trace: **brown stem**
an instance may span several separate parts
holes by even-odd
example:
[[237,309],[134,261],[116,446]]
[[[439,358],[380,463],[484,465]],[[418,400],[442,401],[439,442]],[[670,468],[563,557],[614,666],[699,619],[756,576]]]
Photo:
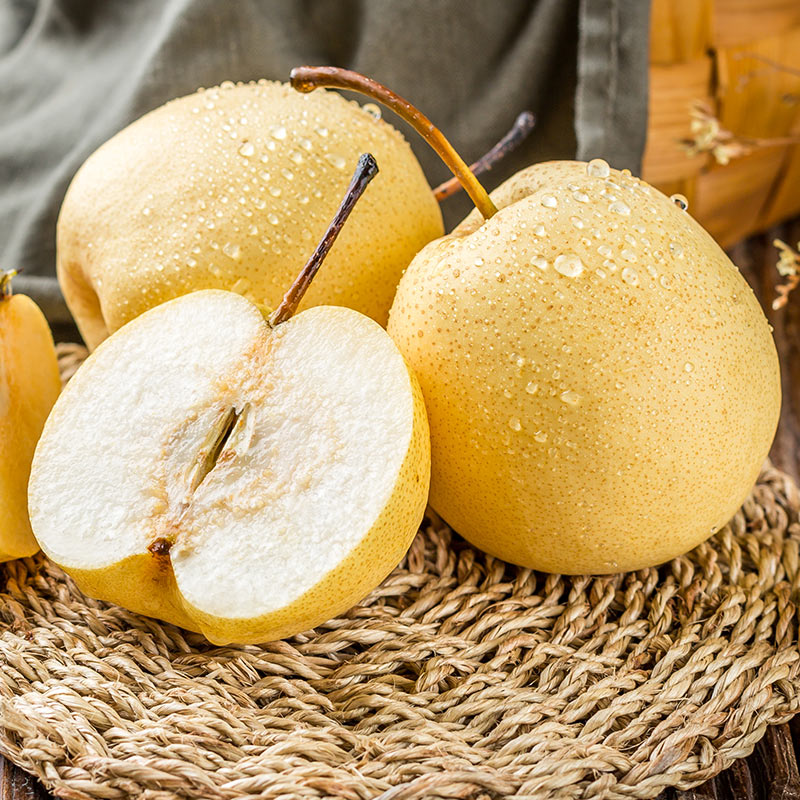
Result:
[[[529,111],[523,111],[517,117],[511,129],[484,155],[469,166],[469,170],[476,176],[484,174],[489,171],[510,152],[516,149],[527,137],[535,126],[535,116]],[[434,196],[438,202],[441,202],[459,191],[462,187],[458,179],[454,177],[442,183],[433,190]]]
[[303,66],[291,70],[290,78],[292,87],[298,91],[308,93],[317,88],[331,88],[355,91],[383,104],[413,126],[453,172],[485,219],[492,217],[498,211],[486,191],[450,143],[425,115],[407,101],[381,84],[354,71],[333,67],[321,67]]
[[275,327],[293,316],[303,297],[356,203],[378,171],[377,162],[371,154],[365,153],[360,156],[356,169],[338,210],[325,233],[308,261],[285,295],[280,304],[270,316],[268,321],[271,327]]
[[0,301],[8,299],[12,294],[12,280],[19,272],[19,270],[10,270],[8,271],[0,272]]

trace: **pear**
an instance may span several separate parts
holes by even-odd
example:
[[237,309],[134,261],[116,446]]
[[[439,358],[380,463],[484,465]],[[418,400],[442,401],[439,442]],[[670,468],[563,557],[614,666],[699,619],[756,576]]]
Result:
[[[461,534],[491,554],[534,569],[572,574],[617,572],[656,565],[690,550],[725,524],[750,491],[774,436],[781,400],[779,366],[768,323],[751,289],[717,244],[688,213],[685,197],[668,198],[644,182],[599,160],[588,163],[550,162],[523,169],[489,195],[469,183],[478,207],[452,233],[427,245],[411,262],[398,288],[387,328],[420,380],[428,411],[432,451],[431,506]],[[299,88],[340,84],[336,75],[298,75]],[[350,73],[341,82],[355,89],[360,81]]]
[[302,96],[280,83],[261,81],[247,84],[228,83],[168,102],[125,128],[97,150],[78,171],[67,192],[57,224],[57,272],[67,303],[89,348],[149,308],[187,292],[205,288],[229,289],[273,308],[334,212],[349,179],[348,168],[365,149],[375,154],[382,170],[327,260],[326,268],[307,293],[303,307],[332,303],[357,309],[384,325],[399,277],[417,250],[444,232],[440,210],[419,164],[401,133],[382,120],[376,107],[362,107],[334,92]]
[[30,526],[27,507],[27,487],[34,450],[46,419],[60,391],[59,371],[51,332],[42,312],[28,296],[12,294],[11,283],[15,271],[0,273],[0,442],[3,448],[0,463],[0,562],[32,555],[39,550]]
[[285,299],[268,318],[248,299],[224,290],[201,290],[174,299],[144,313],[100,345],[70,381],[49,418],[34,458],[29,499],[33,528],[46,554],[64,568],[87,594],[203,633],[213,643],[249,643],[278,639],[308,629],[344,611],[375,587],[402,558],[417,530],[425,508],[430,470],[429,437],[422,397],[416,379],[384,329],[368,317],[346,307],[318,306],[292,316],[335,233],[326,236]]

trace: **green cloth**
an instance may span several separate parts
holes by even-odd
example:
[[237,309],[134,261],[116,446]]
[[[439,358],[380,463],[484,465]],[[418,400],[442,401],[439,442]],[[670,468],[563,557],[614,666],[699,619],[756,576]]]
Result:
[[[490,189],[521,167],[542,159],[605,156],[613,165],[638,170],[644,143],[647,97],[647,47],[649,3],[636,0],[270,0],[4,0],[0,12],[0,265],[25,269],[16,286],[41,302],[53,323],[69,320],[55,280],[55,223],[65,189],[78,167],[98,146],[131,121],[169,99],[224,80],[287,79],[291,67],[304,63],[346,66],[368,74],[407,97],[433,118],[469,162],[479,156],[507,131],[518,112],[528,107],[537,115],[537,126],[528,141],[485,179]],[[399,124],[420,159],[432,186],[448,176],[445,168],[418,137]],[[448,228],[458,222],[470,207],[462,195],[447,201],[444,210]]]

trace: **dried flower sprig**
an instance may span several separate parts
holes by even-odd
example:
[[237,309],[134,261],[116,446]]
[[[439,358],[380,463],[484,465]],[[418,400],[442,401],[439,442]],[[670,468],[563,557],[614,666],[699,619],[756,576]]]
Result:
[[741,137],[724,128],[709,106],[705,102],[695,101],[690,108],[690,122],[691,138],[684,139],[680,142],[690,157],[703,153],[710,153],[717,163],[723,165],[728,164],[731,160],[745,155],[758,148],[790,145],[800,143],[800,136],[765,138]]
[[[773,243],[778,250],[779,258],[776,266],[780,275],[785,278],[785,282],[776,286],[777,296],[772,305],[773,309],[778,310],[787,304],[789,295],[800,283],[800,253],[789,245],[779,239],[775,239]],[[800,249],[800,242],[797,247]]]

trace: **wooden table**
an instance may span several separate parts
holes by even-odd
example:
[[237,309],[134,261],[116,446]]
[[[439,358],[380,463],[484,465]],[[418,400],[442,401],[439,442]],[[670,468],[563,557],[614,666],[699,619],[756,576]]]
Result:
[[[771,453],[772,461],[800,484],[800,357],[800,288],[787,306],[776,312],[771,309],[775,284],[779,279],[775,268],[776,252],[771,241],[777,237],[795,246],[800,238],[800,218],[760,236],[752,237],[729,251],[735,263],[739,266],[758,296],[774,328],[774,336],[782,364],[783,404],[779,428]],[[800,800],[800,772],[797,765],[800,758],[800,716],[791,723],[770,728],[751,756],[734,764],[729,770],[698,788],[685,792],[666,791],[659,800],[793,800]],[[48,800],[52,797],[36,780],[0,757],[0,800]]]

